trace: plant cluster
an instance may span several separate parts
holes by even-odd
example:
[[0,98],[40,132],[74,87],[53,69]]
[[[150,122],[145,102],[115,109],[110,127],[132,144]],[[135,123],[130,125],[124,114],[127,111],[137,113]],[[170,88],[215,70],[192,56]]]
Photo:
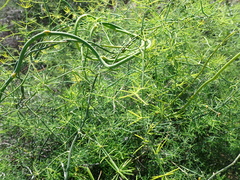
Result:
[[239,159],[240,123],[238,115],[240,111],[239,70],[240,44],[239,3],[234,4],[217,1],[172,0],[140,1],[132,0],[128,1],[108,0],[85,2],[70,2],[63,0],[45,1],[40,2],[20,0],[17,4],[22,7],[25,15],[24,19],[16,24],[18,32],[25,41],[18,53],[14,52],[0,41],[4,54],[0,66],[0,134],[1,140],[0,177],[4,179],[87,179],[97,180],[111,179],[142,180],[171,179],[227,179],[234,180],[240,177],[240,166]]

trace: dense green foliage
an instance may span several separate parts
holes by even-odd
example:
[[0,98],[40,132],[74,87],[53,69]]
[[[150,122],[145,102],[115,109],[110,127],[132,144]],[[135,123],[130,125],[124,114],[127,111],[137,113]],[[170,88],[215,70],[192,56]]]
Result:
[[[240,179],[240,162],[236,161],[231,167],[227,167],[240,154],[240,81],[239,77],[240,21],[240,3],[231,4],[224,1],[164,0],[134,0],[126,1],[114,0],[110,1],[106,0],[87,2],[71,2],[60,0],[38,2],[22,0],[9,2],[14,8],[23,8],[22,20],[13,22],[14,28],[8,36],[18,35],[22,42],[19,49],[26,48],[27,52],[23,54],[12,48],[1,42],[0,81],[0,134],[1,140],[0,177],[4,179],[44,179],[48,180],[67,179],[105,180],[114,179],[144,180],[153,179],[190,179],[209,179],[215,173],[214,178],[220,180],[226,179],[235,180]],[[47,30],[27,47],[25,42],[47,29],[51,31],[64,32],[77,36],[92,46],[106,63],[113,64],[124,58],[134,55],[134,57],[112,68],[105,67],[87,44],[75,42],[78,40],[60,34],[50,35]],[[19,60],[24,60],[18,72],[13,70]],[[9,26],[1,24],[1,32],[9,32]],[[11,82],[2,88],[10,76]]]

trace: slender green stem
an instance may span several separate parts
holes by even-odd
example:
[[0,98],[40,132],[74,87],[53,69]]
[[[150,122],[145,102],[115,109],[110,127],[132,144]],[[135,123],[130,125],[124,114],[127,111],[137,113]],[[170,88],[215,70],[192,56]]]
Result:
[[97,19],[95,17],[89,14],[84,14],[80,16],[79,16],[76,22],[75,21],[74,30],[74,34],[77,35],[78,33],[78,28],[80,20],[84,17],[89,16],[95,19]]
[[73,150],[73,148],[78,137],[78,133],[77,133],[74,138],[71,144],[70,148],[68,152],[68,159],[66,169],[64,169],[64,180],[67,180],[68,178],[68,174],[70,166],[72,152]]
[[95,78],[92,84],[89,96],[88,95],[87,106],[85,116],[80,126],[78,131],[77,131],[71,144],[70,148],[68,152],[68,159],[66,169],[64,169],[64,180],[67,180],[68,178],[68,174],[70,166],[71,159],[73,148],[77,139],[79,135],[79,133],[83,127],[86,121],[89,117],[89,112],[91,101],[92,96],[91,93],[94,89],[95,85],[98,75],[98,73],[95,77]]
[[202,13],[206,16],[209,17],[204,11],[202,3],[202,0],[200,0],[200,5]]
[[178,114],[185,110],[186,108],[191,102],[198,94],[203,88],[211,82],[218,78],[219,75],[233,62],[240,57],[240,53],[238,53],[219,70],[215,75],[200,86],[194,94],[190,97],[188,101],[176,114]]
[[[89,16],[95,19],[95,17],[89,14],[84,14],[80,16],[79,16],[77,20],[74,25],[74,35],[76,35],[77,37],[78,33],[78,29],[79,23],[81,19],[87,16]],[[76,43],[77,48],[80,52],[80,47],[78,43]]]
[[236,33],[238,32],[236,31],[233,32],[226,37],[215,49],[207,59],[202,68],[195,78],[186,86],[180,94],[178,94],[176,98],[170,103],[169,107],[171,107],[176,100],[192,85],[203,72],[207,66],[209,62],[213,56],[224,43],[231,37]]
[[8,0],[2,5],[4,6],[0,7],[0,11],[1,10],[6,7],[10,0]]
[[238,160],[239,158],[240,160],[240,155],[239,153],[237,157],[236,157],[232,163],[225,167],[215,173],[213,173],[213,175],[207,180],[210,180],[214,178],[217,174],[219,174],[227,169],[235,164]]
[[[0,103],[2,100],[1,101],[2,97],[4,91],[10,83],[17,75],[20,72],[23,61],[23,60],[26,56],[26,53],[31,44],[38,39],[39,39],[45,36],[58,36],[71,38],[69,41],[79,42],[88,47],[92,52],[92,53],[105,67],[110,68],[114,68],[128,61],[140,53],[141,49],[138,50],[140,51],[127,57],[113,64],[109,64],[104,60],[103,59],[91,44],[77,36],[73,34],[70,34],[65,32],[51,31],[46,30],[42,32],[38,34],[37,34],[27,41],[23,47],[23,48],[20,53],[19,60],[18,60],[15,68],[12,74],[9,78],[0,89]],[[150,47],[151,45],[151,41],[148,41],[148,44],[149,43],[147,47]],[[115,25],[114,28],[116,28]]]

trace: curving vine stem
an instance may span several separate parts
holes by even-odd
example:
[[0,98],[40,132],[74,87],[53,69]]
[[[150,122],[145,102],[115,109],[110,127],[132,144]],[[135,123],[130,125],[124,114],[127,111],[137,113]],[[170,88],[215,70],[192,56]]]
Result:
[[[7,87],[12,81],[13,79],[17,77],[17,76],[21,70],[22,65],[24,58],[26,58],[30,53],[27,52],[28,48],[37,40],[42,38],[45,36],[58,36],[70,38],[70,39],[63,40],[66,42],[70,42],[81,43],[91,50],[93,55],[97,58],[96,59],[100,61],[103,65],[104,66],[108,68],[114,68],[128,61],[136,56],[142,52],[142,50],[147,49],[151,46],[151,41],[149,40],[141,40],[142,42],[140,47],[135,51],[134,52],[123,57],[119,57],[112,65],[106,62],[110,60],[108,58],[100,56],[100,55],[92,45],[78,36],[77,35],[64,32],[46,30],[40,33],[39,33],[32,37],[24,44],[23,48],[20,53],[19,58],[17,62],[14,70],[10,77],[9,77],[3,85],[0,90],[0,102],[1,102],[8,96],[6,95],[3,99],[2,97],[4,92]],[[120,27],[110,23],[103,23],[101,24],[105,26],[119,32],[130,35],[134,37],[140,38],[140,37],[127,31]],[[58,43],[60,42],[56,42],[54,43]]]

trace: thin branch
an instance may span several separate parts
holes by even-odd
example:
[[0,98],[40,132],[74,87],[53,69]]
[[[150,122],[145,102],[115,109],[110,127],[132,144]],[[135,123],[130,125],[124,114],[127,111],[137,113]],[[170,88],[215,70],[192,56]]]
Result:
[[218,174],[219,174],[227,169],[232,166],[237,162],[240,157],[240,152],[238,155],[232,163],[225,167],[215,173],[213,173],[213,175],[207,180],[210,180],[216,176]]

